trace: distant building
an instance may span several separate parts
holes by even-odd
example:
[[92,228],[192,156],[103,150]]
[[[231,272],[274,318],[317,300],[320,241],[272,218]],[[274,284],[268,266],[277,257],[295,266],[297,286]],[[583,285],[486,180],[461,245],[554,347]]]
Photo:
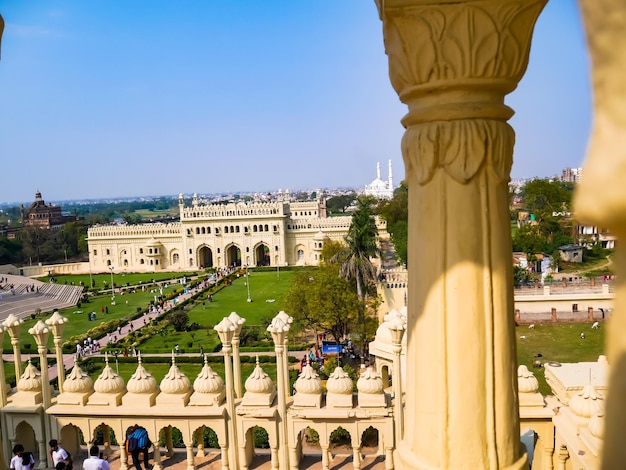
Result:
[[377,163],[377,177],[369,184],[365,186],[364,195],[372,196],[378,199],[391,199],[393,196],[393,190],[392,163],[389,159],[388,168],[388,181],[381,180],[380,163]]
[[583,172],[583,168],[564,168],[562,171],[562,175],[560,179],[561,181],[566,182],[579,183],[582,177]]
[[[180,221],[165,224],[153,223],[134,225],[108,225],[91,227],[88,231],[88,237],[90,269],[96,272],[113,268],[117,270],[138,272],[236,266],[268,266],[317,265],[321,258],[321,252],[326,238],[342,242],[351,224],[351,216],[327,217],[325,200],[318,195],[316,199],[304,202],[292,201],[289,192],[279,192],[275,201],[262,201],[256,196],[254,201],[233,203],[207,203],[194,195],[190,206],[186,206],[182,193],[179,197]],[[385,223],[377,219],[379,234],[386,234]]]
[[36,227],[48,230],[60,228],[66,223],[78,220],[77,216],[63,216],[61,207],[50,203],[46,204],[38,190],[35,194],[35,199],[28,208],[21,206],[21,211],[22,223],[24,227]]
[[572,244],[568,244],[559,247],[560,256],[563,261],[572,262],[583,262],[583,253],[584,247],[578,245]]

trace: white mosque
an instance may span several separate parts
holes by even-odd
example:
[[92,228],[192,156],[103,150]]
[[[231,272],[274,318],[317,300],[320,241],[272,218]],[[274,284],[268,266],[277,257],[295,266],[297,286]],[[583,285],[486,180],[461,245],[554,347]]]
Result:
[[388,166],[388,181],[381,180],[380,162],[377,163],[377,177],[369,184],[365,186],[364,194],[376,197],[378,199],[391,199],[393,196],[393,190],[392,163],[389,159]]

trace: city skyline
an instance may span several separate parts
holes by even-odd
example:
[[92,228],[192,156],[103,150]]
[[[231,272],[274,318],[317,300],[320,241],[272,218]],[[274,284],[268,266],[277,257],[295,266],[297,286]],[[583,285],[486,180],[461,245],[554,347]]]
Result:
[[[403,132],[400,120],[407,110],[390,86],[380,24],[374,2],[278,2],[271,6],[243,1],[199,4],[137,1],[132,4],[60,1],[48,2],[7,0],[0,9],[6,23],[0,63],[0,87],[4,112],[0,117],[0,151],[7,170],[0,189],[0,201],[30,201],[37,188],[51,201],[177,194],[267,191],[340,187],[361,187],[375,179],[377,162],[392,160],[396,185],[405,177],[399,145]],[[564,167],[581,167],[590,127],[590,94],[586,48],[576,4],[571,0],[548,3],[537,24],[527,75],[506,101],[517,113],[510,121],[517,134],[512,178],[559,175]]]

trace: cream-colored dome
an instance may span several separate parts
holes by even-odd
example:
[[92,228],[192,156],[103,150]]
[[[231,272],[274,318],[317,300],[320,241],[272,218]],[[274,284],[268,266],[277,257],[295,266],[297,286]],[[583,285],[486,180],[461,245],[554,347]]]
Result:
[[271,393],[275,391],[275,386],[268,374],[264,372],[259,363],[258,355],[256,361],[256,366],[252,373],[248,378],[245,383],[245,388],[247,392],[263,394],[264,393]]
[[528,370],[527,366],[521,364],[518,368],[518,387],[520,393],[534,393],[538,391],[539,386],[538,381],[532,372]]
[[190,391],[191,383],[189,379],[177,366],[174,357],[172,357],[172,365],[167,375],[163,379],[160,385],[161,391],[168,394],[184,394]]
[[207,394],[212,393],[218,393],[222,391],[224,387],[224,382],[220,375],[213,371],[211,367],[208,364],[206,356],[205,355],[204,365],[194,382],[193,387],[195,392]]
[[294,385],[297,393],[308,394],[322,394],[322,383],[320,378],[316,371],[311,366],[309,362],[303,369],[299,376]]
[[157,240],[153,237],[151,237],[149,241],[146,243],[146,247],[158,247],[162,245],[162,243]]
[[[377,329],[375,337],[375,341],[381,343],[391,345],[393,344],[390,328],[396,322],[401,322],[406,330],[407,312],[407,307],[402,307],[401,311],[393,310],[384,316],[384,320]],[[407,341],[407,335],[405,331],[402,337],[401,344],[406,351]]]
[[116,373],[112,369],[109,365],[108,359],[108,355],[105,354],[105,360],[106,364],[102,372],[94,384],[94,390],[99,393],[110,394],[115,394],[123,391],[125,383],[123,379]]
[[138,358],[138,365],[136,370],[127,383],[127,389],[129,393],[140,394],[150,394],[155,392],[157,388],[157,383],[155,378],[146,370],[142,364],[141,356],[139,353]]
[[77,361],[77,357],[75,355],[74,366],[70,374],[65,379],[63,383],[63,391],[71,393],[87,393],[92,389],[93,382],[89,375],[80,368]]
[[41,374],[37,368],[33,365],[29,358],[28,364],[26,367],[24,372],[17,383],[17,387],[19,391],[42,391],[42,383]]
[[592,435],[599,439],[603,439],[604,435],[604,431],[605,421],[603,413],[602,415],[596,415],[590,418],[588,425],[589,430]]
[[329,377],[326,386],[328,393],[341,394],[352,394],[353,390],[353,384],[352,380],[346,372],[339,366],[338,366]]
[[578,416],[588,418],[598,414],[603,414],[604,410],[604,401],[601,395],[598,393],[593,385],[589,384],[584,387],[581,392],[570,400],[569,405],[570,409]]
[[383,381],[379,374],[370,366],[364,371],[360,377],[357,382],[357,388],[360,393],[369,394],[378,394],[383,393]]

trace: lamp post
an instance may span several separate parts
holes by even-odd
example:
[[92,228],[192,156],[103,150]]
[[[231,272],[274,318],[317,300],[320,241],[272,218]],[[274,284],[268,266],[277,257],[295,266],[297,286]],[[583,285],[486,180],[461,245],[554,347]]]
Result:
[[227,451],[229,455],[230,464],[232,468],[238,468],[238,462],[237,441],[235,421],[235,409],[233,385],[233,373],[231,360],[232,348],[232,341],[237,327],[227,318],[223,318],[221,322],[213,328],[218,333],[222,346],[222,352],[224,353],[226,390],[228,410],[229,417],[228,422],[228,434],[233,438],[229,439],[231,444]]
[[114,286],[113,279],[114,266],[109,266],[109,268],[111,272],[111,288],[112,294],[111,301],[111,305],[116,305],[115,298]]
[[65,369],[61,344],[63,330],[64,324],[68,322],[67,318],[60,315],[58,311],[55,311],[51,317],[45,321],[52,331],[57,363],[58,383],[59,392],[63,394],[63,387],[65,376]]
[[228,318],[236,328],[232,339],[233,357],[234,379],[234,389],[236,398],[242,398],[243,394],[241,379],[240,353],[239,349],[240,341],[240,335],[242,327],[246,320],[238,315],[236,312],[232,312]]
[[394,408],[394,416],[396,439],[396,443],[402,441],[404,426],[402,399],[401,368],[400,362],[401,358],[402,342],[403,335],[406,329],[406,319],[396,310],[392,310],[385,318],[389,325],[389,329],[392,337],[392,350],[394,354],[393,367]]
[[246,277],[247,295],[247,302],[252,302],[252,300],[250,295],[249,276],[248,267],[246,264]]
[[[279,442],[287,444],[286,412],[286,390],[285,381],[289,379],[285,375],[284,369],[281,365],[284,357],[285,339],[289,330],[290,326],[282,320],[281,315],[278,314],[266,329],[271,334],[275,347],[277,370],[278,392],[279,438]],[[279,461],[279,468],[282,470],[289,468],[289,454],[287,445],[281,446],[281,455]]]
[[8,332],[11,339],[11,343],[13,347],[14,360],[15,368],[15,375],[18,381],[22,374],[21,361],[21,353],[19,347],[19,343],[20,327],[24,320],[17,318],[14,314],[10,314],[4,321],[3,324]]

